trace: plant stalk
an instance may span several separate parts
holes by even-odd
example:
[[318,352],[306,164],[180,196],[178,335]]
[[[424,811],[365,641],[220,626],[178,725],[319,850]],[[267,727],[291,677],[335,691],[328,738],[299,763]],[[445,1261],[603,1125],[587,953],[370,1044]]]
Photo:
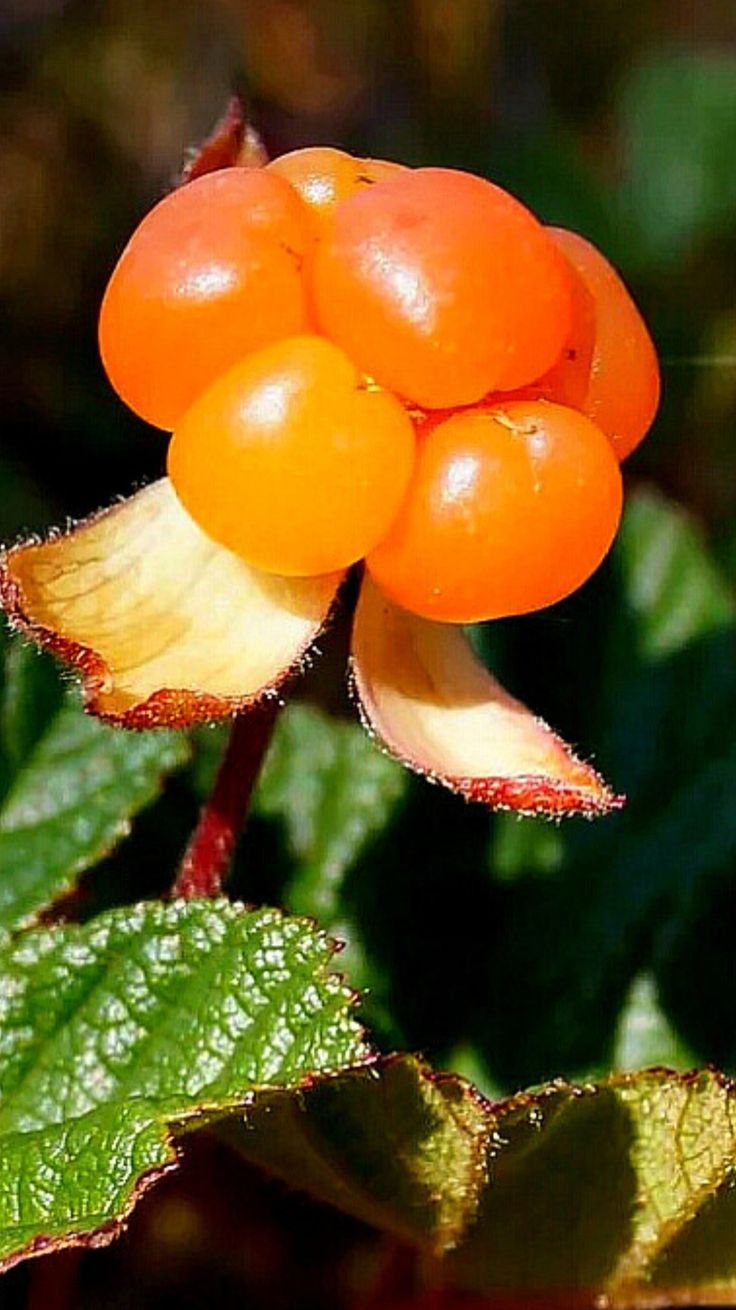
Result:
[[259,705],[236,717],[211,795],[203,806],[195,829],[181,863],[172,890],[172,896],[188,899],[215,896],[219,894],[229,871],[235,846],[246,819],[249,804],[281,706],[275,698]]

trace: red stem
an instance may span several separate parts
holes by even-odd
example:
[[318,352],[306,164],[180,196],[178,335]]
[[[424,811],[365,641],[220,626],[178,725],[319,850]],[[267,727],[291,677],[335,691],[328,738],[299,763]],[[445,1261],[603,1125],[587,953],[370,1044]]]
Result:
[[264,703],[235,718],[225,753],[219,769],[212,794],[202,808],[198,822],[183,858],[171,894],[186,899],[215,896],[220,893],[229,869],[236,842],[245,821],[248,806],[280,708],[280,703],[274,699]]

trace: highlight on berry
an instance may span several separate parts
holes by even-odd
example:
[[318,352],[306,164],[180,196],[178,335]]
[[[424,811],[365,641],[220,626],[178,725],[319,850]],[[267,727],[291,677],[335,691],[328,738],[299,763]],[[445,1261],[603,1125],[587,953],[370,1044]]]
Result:
[[262,571],[312,577],[344,569],[364,558],[375,583],[391,600],[414,614],[457,624],[539,610],[573,592],[596,570],[616,535],[622,504],[620,463],[648,433],[659,403],[659,369],[650,335],[620,275],[583,235],[544,225],[517,199],[484,178],[450,168],[410,168],[388,161],[362,160],[327,147],[294,151],[261,168],[229,167],[198,177],[167,196],[142,219],[112,273],[100,311],[101,358],[113,387],[133,412],[172,435],[167,466],[177,497],[203,531]]

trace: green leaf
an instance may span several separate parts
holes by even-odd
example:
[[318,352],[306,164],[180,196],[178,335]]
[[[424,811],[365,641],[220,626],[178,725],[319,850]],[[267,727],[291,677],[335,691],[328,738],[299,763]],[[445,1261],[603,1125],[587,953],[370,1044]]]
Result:
[[156,796],[165,775],[185,762],[188,753],[185,739],[173,733],[127,734],[85,717],[75,705],[65,704],[49,725],[17,775],[0,808],[0,866],[4,872],[0,887],[0,928],[17,928],[73,888],[80,873],[102,859],[129,832],[129,818]]
[[469,1085],[458,1079],[437,1074],[411,1056],[390,1057],[318,1082],[294,1096],[274,1094],[259,1098],[241,1126],[230,1123],[225,1128],[228,1139],[249,1160],[363,1220],[440,1252],[452,1247],[474,1217],[482,1180],[489,1128],[482,1101]]
[[442,1258],[436,1272],[439,1282],[489,1295],[491,1305],[615,1306],[622,1310],[652,1305],[712,1303],[715,1293],[730,1303],[736,1293],[736,1243],[732,1227],[736,1209],[731,1181],[736,1150],[736,1092],[733,1085],[713,1071],[684,1075],[658,1070],[611,1077],[596,1085],[572,1086],[561,1081],[490,1105],[460,1078],[438,1075],[411,1057],[391,1057],[316,1083],[295,1095],[273,1093],[257,1099],[242,1125],[230,1118],[224,1135],[246,1158],[324,1200]]
[[616,555],[631,625],[635,635],[637,656],[644,661],[660,660],[694,641],[733,624],[736,614],[736,603],[730,585],[709,553],[703,535],[687,512],[661,495],[650,491],[637,493],[628,504]]
[[73,888],[80,874],[103,858],[129,831],[132,816],[155,798],[166,775],[187,761],[189,749],[184,735],[166,732],[126,733],[85,716],[72,697],[62,697],[55,674],[48,662],[16,641],[7,642],[0,697],[0,931],[20,927]]
[[380,752],[358,723],[336,719],[311,706],[296,703],[281,717],[254,802],[254,813],[283,823],[289,852],[297,864],[286,891],[287,904],[296,911],[330,919],[338,908],[340,888],[346,874],[400,806],[409,785],[406,770]]
[[601,747],[606,765],[615,767],[631,797],[623,827],[644,836],[650,819],[672,800],[675,789],[684,786],[687,795],[699,776],[736,745],[736,731],[731,733],[731,710],[736,704],[732,652],[736,607],[730,585],[714,561],[696,524],[683,510],[663,497],[648,493],[633,497],[624,522],[616,557],[621,598],[611,617],[603,685],[604,736]]
[[255,1088],[296,1087],[313,1074],[337,1069],[366,1057],[361,1031],[351,1016],[351,994],[328,968],[334,947],[309,924],[271,910],[253,911],[223,901],[154,903],[108,912],[85,926],[27,933],[5,950],[0,969],[0,1258],[8,1264],[35,1249],[53,1249],[77,1240],[109,1239],[144,1187],[176,1160],[170,1132],[199,1125],[242,1105]]
[[524,818],[509,814],[498,816],[494,825],[490,854],[490,865],[493,876],[502,881],[511,882],[532,872],[551,875],[558,872],[563,864],[565,852],[564,840],[561,830],[547,820]]
[[67,1123],[53,1123],[41,1130],[4,1132],[0,1162],[0,1270],[4,1271],[26,1257],[80,1244],[99,1245],[114,1239],[120,1224],[148,1188],[176,1165],[177,1153],[168,1129],[168,1122],[157,1105],[138,1099],[89,1112]]
[[622,143],[622,206],[644,262],[668,266],[695,249],[695,242],[720,231],[731,231],[736,197],[736,176],[733,169],[733,141],[736,134],[736,58],[724,51],[705,52],[677,50],[655,54],[637,67],[621,87],[620,124]]
[[715,1295],[731,1302],[736,1286],[736,1242],[733,1236],[734,1194],[730,1184],[736,1147],[736,1096],[730,1083],[711,1072],[683,1076],[654,1071],[609,1079],[601,1085],[577,1088],[556,1084],[495,1106],[488,1161],[490,1182],[484,1191],[479,1218],[448,1263],[448,1276],[492,1296],[543,1297],[552,1293],[564,1304],[608,1303],[622,1309],[650,1305],[713,1303]]
[[59,709],[63,698],[63,691],[51,659],[38,653],[36,648],[12,637],[0,618],[0,798],[4,795],[18,770],[37,742],[48,722]]
[[618,1071],[631,1071],[648,1066],[663,1066],[684,1071],[693,1068],[697,1062],[672,1027],[663,1011],[655,980],[651,975],[642,974],[634,980],[618,1021],[611,1066]]

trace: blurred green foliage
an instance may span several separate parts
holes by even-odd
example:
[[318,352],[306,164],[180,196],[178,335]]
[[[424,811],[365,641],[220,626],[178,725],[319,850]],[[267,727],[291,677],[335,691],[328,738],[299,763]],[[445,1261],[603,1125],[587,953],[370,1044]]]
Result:
[[622,148],[621,200],[633,229],[632,255],[644,265],[672,269],[721,232],[728,234],[736,207],[736,178],[733,174],[733,144],[736,133],[736,55],[727,52],[695,53],[675,49],[643,61],[630,72],[621,90],[619,114]]

